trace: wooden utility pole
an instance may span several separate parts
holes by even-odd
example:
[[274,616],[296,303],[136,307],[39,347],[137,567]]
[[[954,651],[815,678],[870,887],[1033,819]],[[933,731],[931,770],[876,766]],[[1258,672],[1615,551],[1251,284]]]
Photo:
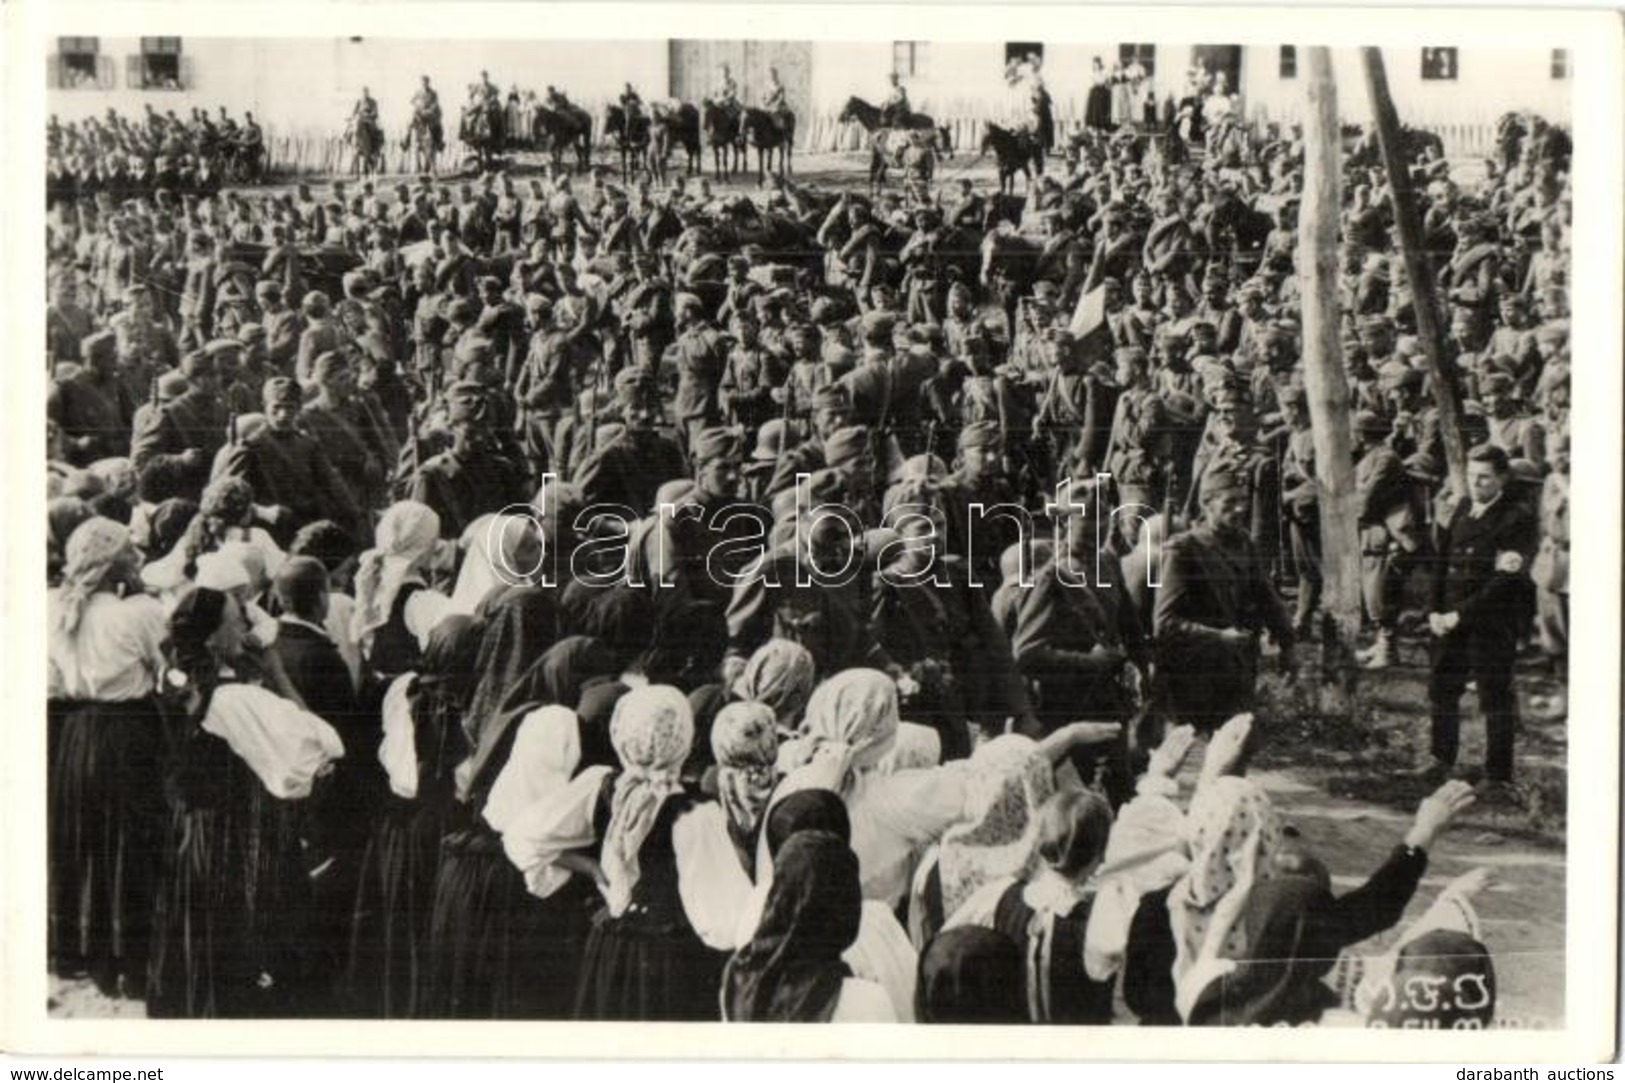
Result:
[[1307,51],[1308,107],[1304,132],[1305,175],[1297,262],[1303,313],[1305,387],[1314,441],[1322,549],[1325,617],[1321,623],[1326,696],[1322,700],[1322,712],[1352,720],[1358,671],[1355,656],[1361,609],[1357,495],[1353,463],[1350,389],[1341,353],[1338,240],[1341,205],[1341,142],[1336,86],[1329,48],[1311,46]]
[[1429,370],[1431,388],[1440,417],[1440,427],[1452,487],[1458,495],[1465,494],[1466,452],[1460,425],[1461,410],[1457,372],[1447,344],[1434,269],[1424,245],[1421,219],[1411,182],[1410,164],[1402,144],[1399,118],[1389,90],[1381,49],[1367,46],[1361,49],[1366,82],[1412,298],[1419,335]]

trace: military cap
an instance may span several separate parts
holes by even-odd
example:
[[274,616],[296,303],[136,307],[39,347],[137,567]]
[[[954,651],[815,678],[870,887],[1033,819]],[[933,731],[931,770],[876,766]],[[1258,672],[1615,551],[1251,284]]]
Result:
[[840,322],[840,316],[838,306],[830,298],[821,298],[812,304],[809,313],[809,319],[815,326],[826,326]]
[[1502,372],[1491,372],[1480,381],[1480,397],[1497,396],[1504,397],[1512,394],[1516,388],[1512,376]]
[[1278,390],[1277,395],[1278,402],[1284,405],[1290,403],[1303,404],[1307,398],[1305,389],[1298,384],[1292,383],[1286,385]]
[[211,357],[217,357],[229,353],[240,353],[243,347],[243,343],[239,339],[225,338],[210,340],[204,347],[204,352]]
[[301,303],[301,308],[306,314],[317,317],[326,316],[330,309],[330,302],[326,294],[321,291],[311,291],[304,296]]
[[866,313],[862,319],[862,325],[865,335],[881,335],[891,333],[898,321],[897,313],[881,310]]
[[985,420],[966,425],[961,431],[958,438],[958,447],[962,450],[995,446],[1002,442],[1003,434],[998,423]]
[[273,279],[262,279],[255,283],[255,295],[263,297],[273,297],[280,300],[284,294],[282,284]]
[[88,361],[104,356],[113,356],[116,352],[116,336],[114,332],[105,330],[90,334],[81,340],[80,348],[83,357]]
[[777,460],[784,447],[786,428],[784,419],[775,418],[768,421],[758,429],[756,444],[750,456],[755,462],[769,462]]
[[852,401],[849,392],[844,386],[837,384],[830,384],[820,388],[815,392],[812,405],[814,410],[838,410],[849,411],[852,407]]
[[156,385],[156,398],[161,402],[171,401],[183,395],[189,390],[191,385],[185,374],[177,370],[173,369],[159,376]]
[[617,392],[638,393],[652,393],[655,388],[655,380],[648,371],[640,366],[628,366],[617,373],[614,382],[614,387]]
[[263,403],[267,409],[277,405],[290,405],[297,406],[302,403],[302,392],[295,381],[287,377],[274,377],[266,382],[262,394]]
[[1244,477],[1238,473],[1221,468],[1205,472],[1201,482],[1201,500],[1205,501],[1223,496],[1237,494],[1246,495],[1250,491]]
[[1382,415],[1373,411],[1365,410],[1356,413],[1353,418],[1353,428],[1355,432],[1367,435],[1386,436],[1391,430],[1390,422]]
[[743,435],[741,430],[736,428],[712,427],[701,431],[695,439],[693,454],[696,463],[703,463],[719,459],[733,459],[738,457],[742,449]]
[[699,297],[691,293],[678,293],[674,299],[673,305],[675,314],[679,317],[692,313],[703,314],[705,308],[704,303]]
[[453,404],[482,402],[486,399],[487,390],[485,385],[477,380],[463,379],[451,384],[446,393],[448,401]]
[[256,322],[249,322],[239,326],[237,335],[239,342],[245,345],[259,341],[266,337],[265,327]]
[[447,318],[454,323],[469,324],[473,323],[478,317],[478,310],[473,302],[466,298],[458,297],[447,308]]
[[824,447],[826,464],[831,468],[839,467],[853,462],[870,450],[870,432],[867,426],[855,425],[838,430],[827,439]]

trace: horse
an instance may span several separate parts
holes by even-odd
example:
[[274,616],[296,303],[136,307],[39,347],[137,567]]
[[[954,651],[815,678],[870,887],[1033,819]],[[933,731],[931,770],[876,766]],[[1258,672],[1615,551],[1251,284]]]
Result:
[[465,107],[462,114],[459,133],[463,143],[474,151],[479,169],[483,172],[490,169],[503,148],[505,135],[502,110],[496,102],[490,102],[482,105]]
[[416,174],[435,175],[438,157],[440,149],[437,126],[430,115],[420,114],[414,117],[406,137],[403,141],[403,148],[411,148],[415,150]]
[[555,169],[563,166],[565,152],[571,149],[575,150],[577,170],[587,172],[591,165],[591,150],[592,118],[586,111],[573,105],[561,110],[538,105],[533,117],[531,136],[538,148],[549,152]]
[[925,131],[933,134],[933,149],[948,156],[952,155],[953,149],[951,133],[946,126],[938,126],[932,116],[923,113],[909,112],[886,123],[881,109],[858,97],[853,96],[848,98],[837,119],[842,124],[857,122],[871,137],[880,129],[889,127],[911,132]]
[[1017,130],[1006,129],[990,121],[985,121],[979,157],[984,156],[991,148],[996,158],[1001,194],[1013,194],[1015,186],[1014,179],[1018,172],[1023,176],[1026,188],[1032,186],[1032,164],[1042,153],[1031,133],[1023,129]]
[[364,176],[380,174],[384,171],[384,139],[382,131],[376,123],[355,123],[346,131],[345,140],[352,146],[351,176]]
[[629,118],[625,108],[617,103],[607,106],[604,134],[620,151],[622,177],[631,178],[635,167],[647,166],[651,137],[651,123],[647,114],[641,113]]
[[745,147],[743,141],[742,118],[738,109],[728,109],[707,98],[702,105],[702,125],[706,142],[713,152],[714,174],[720,180],[743,168]]
[[696,175],[700,172],[701,138],[699,110],[692,103],[676,103],[675,107],[669,107],[659,102],[651,106],[651,126],[649,156],[650,168],[659,184],[666,184],[666,163],[673,146],[681,146],[685,152],[685,174]]
[[[1362,169],[1383,164],[1380,143],[1375,128],[1364,129],[1356,125],[1344,125],[1342,132],[1346,153],[1345,168]],[[1429,153],[1434,159],[1443,158],[1443,141],[1437,134],[1401,124],[1399,135],[1401,161],[1412,165]]]
[[786,123],[781,127],[778,117],[769,111],[757,108],[746,108],[741,126],[745,143],[757,151],[759,185],[764,184],[774,152],[778,153],[779,163],[778,174],[781,178],[789,174],[795,126],[794,114],[785,113]]

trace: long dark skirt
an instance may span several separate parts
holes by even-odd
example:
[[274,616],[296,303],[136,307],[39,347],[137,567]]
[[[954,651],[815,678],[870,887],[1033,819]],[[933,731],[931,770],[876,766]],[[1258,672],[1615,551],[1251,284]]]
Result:
[[430,924],[426,981],[416,1003],[423,1017],[463,1019],[567,1019],[571,995],[576,986],[588,913],[586,890],[575,881],[545,901],[529,894],[522,875],[504,855],[500,837],[483,825],[444,838]]
[[220,739],[198,732],[184,748],[169,787],[173,808],[164,870],[157,897],[147,1003],[148,1015],[157,1018],[288,1018],[326,1015],[329,1005],[323,992],[332,975],[321,973],[319,957],[311,950],[312,888],[302,846],[304,801],[277,799],[267,792],[252,771]]
[[412,800],[389,799],[361,858],[342,999],[346,1012],[363,1017],[411,1018],[422,1014],[416,999],[427,983],[427,957],[437,875],[441,866],[441,839],[461,821],[460,807],[449,793]]
[[584,1020],[720,1022],[719,992],[728,953],[709,949],[687,925],[680,922],[648,922],[632,908],[620,918],[609,918],[607,911],[599,913],[588,938],[582,966],[582,979],[575,1006],[575,1018]]
[[147,969],[155,872],[162,864],[160,857],[165,815],[161,768],[164,755],[163,719],[153,699],[106,703],[57,701],[48,704],[48,947],[52,971],[63,976],[89,975],[105,995],[142,996]]

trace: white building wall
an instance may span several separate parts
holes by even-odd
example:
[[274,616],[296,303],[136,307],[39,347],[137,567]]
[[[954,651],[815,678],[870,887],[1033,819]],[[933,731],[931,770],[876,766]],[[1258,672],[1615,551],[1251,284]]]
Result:
[[514,85],[539,92],[549,83],[562,88],[575,102],[596,110],[630,81],[647,97],[665,93],[668,76],[667,41],[476,41],[366,38],[360,39],[182,39],[182,55],[192,82],[186,91],[130,90],[125,72],[129,56],[139,54],[140,39],[101,38],[98,49],[118,63],[116,90],[49,90],[47,108],[65,120],[103,114],[108,108],[137,113],[148,103],[160,111],[226,107],[234,116],[249,110],[270,130],[290,136],[331,134],[341,129],[362,86],[370,87],[387,133],[401,131],[409,119],[409,101],[422,73],[430,77],[450,123],[482,68],[504,92]]

